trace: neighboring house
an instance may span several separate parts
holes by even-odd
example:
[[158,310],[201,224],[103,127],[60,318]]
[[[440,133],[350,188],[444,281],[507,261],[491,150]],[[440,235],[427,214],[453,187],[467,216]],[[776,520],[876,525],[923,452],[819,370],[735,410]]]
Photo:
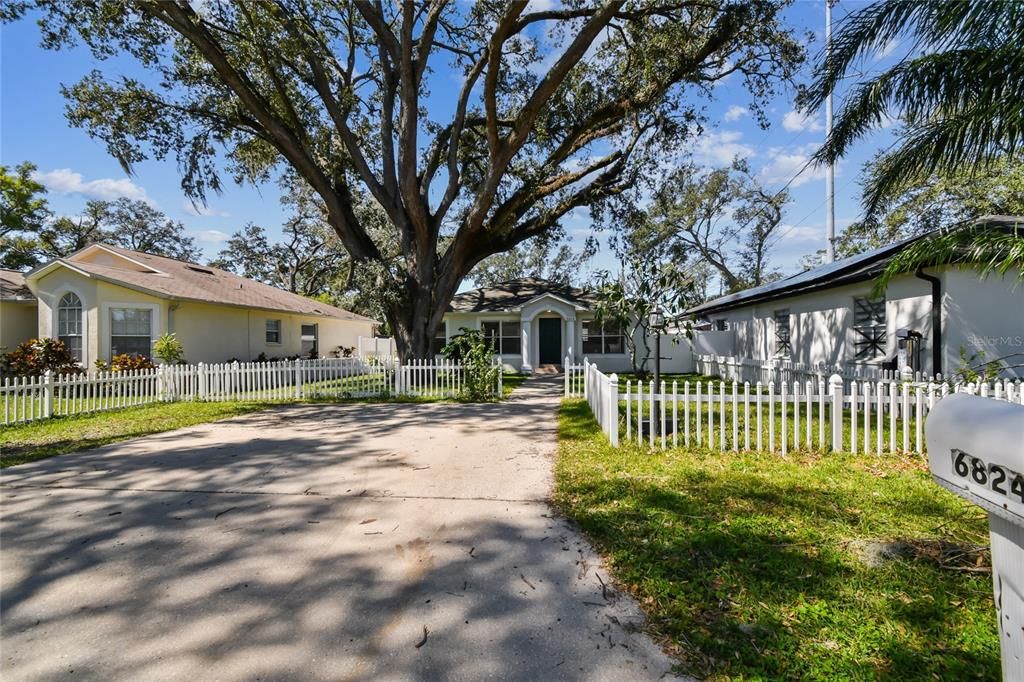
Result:
[[[687,313],[711,323],[712,331],[696,335],[695,351],[762,360],[785,358],[799,363],[856,366],[912,367],[929,375],[954,372],[959,366],[961,347],[970,356],[981,350],[987,360],[1024,353],[1024,287],[1018,285],[1017,271],[980,279],[975,269],[946,265],[894,278],[881,298],[872,296],[874,282],[893,256],[922,235],[828,264],[773,283],[724,296],[692,308]],[[1010,229],[1024,218],[995,216],[978,221],[994,229]],[[1005,364],[1022,364],[1024,355],[1020,355]]]
[[[357,347],[359,336],[373,336],[374,320],[212,267],[185,262],[95,243],[65,258],[54,260],[24,275],[24,283],[37,301],[36,325],[11,336],[60,338],[84,366],[92,366],[96,360],[110,361],[111,356],[128,352],[151,356],[153,341],[163,333],[174,332],[182,343],[188,362],[250,361],[261,357],[283,357],[301,355],[329,356],[340,347]],[[10,318],[5,284],[2,323],[6,331]]]
[[38,316],[36,298],[26,286],[24,274],[15,270],[0,269],[0,351],[12,350],[24,341],[35,336]]
[[[581,289],[536,278],[523,278],[458,294],[453,298],[434,346],[435,353],[462,328],[479,329],[490,338],[506,370],[532,372],[541,366],[562,365],[567,356],[580,363],[586,357],[604,371],[624,372],[632,369],[622,327],[612,322],[599,323],[594,316],[594,297]],[[678,359],[663,359],[664,371],[688,371],[692,366],[692,354],[688,345],[663,344],[663,356],[674,355]],[[642,339],[638,339],[639,353],[643,353]]]

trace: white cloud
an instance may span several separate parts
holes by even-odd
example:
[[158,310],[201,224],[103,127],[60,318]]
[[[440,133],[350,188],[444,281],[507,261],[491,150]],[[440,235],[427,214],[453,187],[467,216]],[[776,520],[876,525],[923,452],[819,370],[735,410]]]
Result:
[[182,209],[190,215],[197,217],[228,217],[230,213],[199,204],[195,204],[191,201],[187,199],[182,202]]
[[217,244],[225,242],[229,237],[229,235],[219,230],[195,230],[188,233],[198,241],[204,243]]
[[82,175],[67,168],[51,170],[45,173],[37,172],[33,173],[33,178],[47,187],[50,191],[62,194],[80,194],[91,199],[114,200],[123,197],[135,200],[140,200],[150,204],[156,204],[147,195],[145,189],[137,185],[128,178],[117,179],[107,178],[85,181]]
[[693,149],[693,156],[698,162],[706,165],[723,166],[729,165],[736,157],[745,158],[753,156],[755,152],[754,148],[741,142],[742,133],[737,131],[723,131],[719,133],[705,132],[696,139]]
[[812,154],[817,148],[817,144],[813,143],[790,149],[772,148],[768,151],[769,161],[760,169],[760,176],[763,183],[770,184],[781,184],[789,182],[791,187],[797,187],[810,181],[824,178],[826,173],[826,166],[817,166],[808,163]]
[[777,227],[780,240],[796,242],[816,242],[824,239],[824,228],[820,226],[787,225],[783,223]]
[[737,105],[730,105],[724,116],[724,120],[728,122],[736,121],[742,117],[749,114],[749,110],[745,107]]
[[877,52],[875,56],[876,61],[882,60],[889,56],[898,49],[901,44],[899,40],[894,38],[881,47]]
[[805,131],[814,132],[819,132],[824,130],[824,125],[819,121],[817,116],[811,117],[807,117],[803,115],[795,110],[791,110],[784,115],[782,123],[784,129],[791,132]]

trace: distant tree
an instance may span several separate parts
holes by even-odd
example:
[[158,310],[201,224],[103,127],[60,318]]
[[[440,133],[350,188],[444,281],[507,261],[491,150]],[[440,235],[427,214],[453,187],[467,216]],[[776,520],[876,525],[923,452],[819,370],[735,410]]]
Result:
[[585,264],[596,254],[597,245],[596,238],[587,239],[580,250],[573,249],[560,234],[550,234],[532,239],[511,250],[488,257],[479,263],[469,275],[476,286],[493,286],[505,281],[527,277],[540,278],[564,284],[579,285],[585,280]]
[[771,193],[764,189],[752,174],[746,162],[738,160],[730,167],[708,171],[689,165],[674,170],[657,194],[649,211],[648,227],[636,233],[634,250],[665,245],[675,257],[691,253],[697,255],[716,270],[729,293],[770,281],[780,276],[768,266],[771,240],[782,220],[783,208],[789,199],[788,192]]
[[93,200],[87,202],[81,215],[73,217],[60,216],[47,223],[38,233],[39,249],[41,254],[45,259],[62,258],[90,244],[101,242],[113,243],[117,241],[111,230],[111,204],[105,201]]
[[1016,0],[879,0],[851,13],[837,28],[830,52],[823,51],[817,62],[814,81],[800,97],[803,110],[815,111],[849,74],[859,68],[861,62],[900,37],[907,55],[879,74],[862,80],[846,94],[830,138],[814,158],[822,162],[835,161],[851,149],[872,129],[895,117],[904,125],[896,147],[879,158],[865,188],[865,204],[870,213],[880,202],[899,196],[906,188],[923,185],[931,176],[974,176],[1005,162],[1020,164],[1024,138],[1024,59],[1020,58],[1024,35],[1024,4]]
[[[286,164],[308,183],[327,206],[329,223],[360,270],[373,281],[403,357],[425,357],[453,294],[477,262],[550,231],[567,212],[628,192],[694,129],[716,84],[732,75],[752,93],[754,113],[779,82],[791,80],[803,52],[783,20],[780,0],[613,1],[535,8],[524,2],[316,2],[312,0],[241,2],[35,0],[17,2],[0,16],[13,19],[27,7],[40,8],[44,45],[58,50],[82,41],[96,58],[134,59],[153,77],[116,79],[95,71],[66,89],[70,121],[97,136],[127,169],[149,156],[178,158],[185,193],[199,200],[221,187],[222,161],[238,179],[264,179]],[[355,207],[364,191],[380,207],[390,227],[386,238],[400,249],[396,258],[360,219]],[[450,85],[453,74],[463,81],[441,120],[430,118],[429,96]]]
[[105,226],[113,242],[122,247],[151,254],[192,262],[198,261],[202,256],[202,252],[197,246],[194,239],[186,234],[184,226],[181,222],[170,220],[165,214],[143,201],[121,198],[109,205],[109,211]]
[[11,269],[23,269],[35,266],[39,261],[36,235],[50,215],[45,197],[46,187],[31,178],[37,167],[27,161],[12,169],[7,166],[0,166],[0,267]]

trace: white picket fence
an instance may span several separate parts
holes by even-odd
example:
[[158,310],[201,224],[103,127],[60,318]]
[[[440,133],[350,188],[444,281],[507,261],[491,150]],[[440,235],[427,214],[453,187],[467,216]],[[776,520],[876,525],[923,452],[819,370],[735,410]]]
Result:
[[903,372],[883,369],[876,365],[855,364],[833,365],[825,363],[811,364],[799,363],[781,358],[764,361],[748,358],[744,358],[708,355],[695,355],[696,373],[708,376],[714,376],[730,381],[755,383],[759,381],[765,384],[773,381],[777,384],[799,381],[826,379],[833,375],[837,375],[844,379],[844,384],[852,381],[901,379],[919,381],[941,381],[941,377],[928,377],[913,371],[909,377]]
[[[365,361],[358,358],[323,358],[260,363],[226,363],[162,366],[153,369],[121,371],[96,371],[78,374],[56,375],[49,371],[44,376],[7,378],[0,385],[0,403],[3,409],[1,423],[10,424],[48,418],[117,409],[157,402],[180,401],[242,401],[275,402],[325,398],[334,399],[404,396],[430,398],[454,398],[460,396],[465,386],[465,370],[460,364],[445,360],[412,361],[404,365],[386,361]],[[503,389],[500,371],[492,395],[500,396]]]
[[566,396],[584,396],[608,440],[617,445],[621,434],[626,441],[653,448],[700,446],[721,450],[756,450],[785,454],[798,450],[877,453],[894,452],[924,453],[923,424],[935,403],[951,393],[963,392],[1024,405],[1024,391],[1019,380],[960,385],[928,381],[878,380],[844,380],[840,375],[792,382],[687,381],[655,386],[654,382],[627,381],[621,393],[616,375],[604,375],[585,359],[583,365],[566,366]]

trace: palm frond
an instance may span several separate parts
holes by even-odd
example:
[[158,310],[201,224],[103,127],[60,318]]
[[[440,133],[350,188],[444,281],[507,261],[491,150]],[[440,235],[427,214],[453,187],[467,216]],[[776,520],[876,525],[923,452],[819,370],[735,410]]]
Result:
[[1024,224],[1018,224],[1007,230],[996,230],[984,225],[974,225],[933,235],[912,243],[892,258],[875,283],[874,295],[883,295],[888,285],[896,276],[923,268],[952,264],[971,266],[977,270],[980,279],[993,274],[1004,277],[1013,270],[1017,270],[1017,283],[1024,282]]

